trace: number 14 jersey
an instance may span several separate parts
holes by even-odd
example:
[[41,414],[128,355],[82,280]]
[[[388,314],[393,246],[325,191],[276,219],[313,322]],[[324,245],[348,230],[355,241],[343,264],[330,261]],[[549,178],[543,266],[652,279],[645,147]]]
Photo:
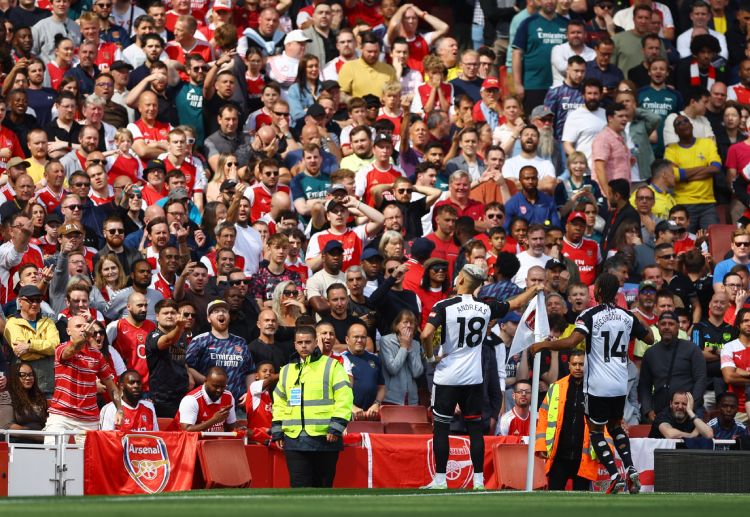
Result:
[[435,354],[443,356],[442,360],[435,366],[434,383],[438,385],[453,386],[482,384],[483,380],[481,358],[481,345],[487,332],[489,322],[505,315],[509,309],[508,302],[479,301],[470,294],[454,296],[436,303],[429,314],[428,321],[438,330],[440,337],[440,351]]
[[631,336],[642,340],[648,333],[646,327],[630,312],[614,305],[600,304],[581,313],[576,322],[576,330],[586,335],[586,359],[584,371],[584,393],[599,397],[615,397],[627,395],[628,369],[627,349]]

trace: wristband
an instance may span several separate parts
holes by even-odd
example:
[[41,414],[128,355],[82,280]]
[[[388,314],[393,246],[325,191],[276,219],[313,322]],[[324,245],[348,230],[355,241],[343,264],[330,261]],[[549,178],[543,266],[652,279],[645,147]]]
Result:
[[686,177],[686,173],[685,169],[681,168],[678,169],[679,173],[680,181],[685,181]]

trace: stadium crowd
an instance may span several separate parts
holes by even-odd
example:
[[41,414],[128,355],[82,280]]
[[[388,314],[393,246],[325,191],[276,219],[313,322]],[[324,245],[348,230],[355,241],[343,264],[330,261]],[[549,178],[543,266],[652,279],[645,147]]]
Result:
[[[0,428],[33,430],[151,428],[159,418],[175,418],[170,429],[229,430],[246,417],[251,438],[263,443],[280,440],[272,428],[274,392],[292,407],[296,393],[276,389],[284,365],[329,356],[342,365],[353,391],[350,414],[340,414],[318,432],[340,437],[348,420],[377,420],[382,405],[428,405],[434,365],[425,361],[420,335],[436,302],[449,297],[460,271],[483,271],[476,297],[504,302],[543,285],[552,338],[571,336],[580,313],[597,304],[593,282],[604,272],[618,278],[617,305],[632,312],[655,336],[654,346],[634,338],[627,346],[630,374],[625,421],[654,424],[652,436],[732,438],[747,433],[746,387],[750,384],[750,113],[750,3],[746,0],[634,0],[463,0],[399,4],[398,0],[79,0],[2,0],[0,4],[0,184],[0,332]],[[483,339],[484,434],[529,435],[531,353],[506,357],[524,308],[496,319]],[[563,384],[573,407],[583,404],[575,389],[582,373],[581,344],[568,351],[543,351],[539,401]],[[732,240],[727,256],[712,256],[709,238]],[[560,444],[565,453],[581,462],[570,444]],[[311,353],[299,336],[318,344]],[[439,350],[441,328],[432,336]]]

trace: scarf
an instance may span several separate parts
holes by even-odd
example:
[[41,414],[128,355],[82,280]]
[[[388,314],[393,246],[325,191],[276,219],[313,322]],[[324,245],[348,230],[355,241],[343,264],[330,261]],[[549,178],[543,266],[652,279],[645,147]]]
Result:
[[[700,73],[697,61],[693,59],[690,66],[690,82],[691,86],[701,86],[701,80]],[[707,82],[705,86],[707,90],[710,90],[716,79],[716,68],[709,64],[708,73],[708,77]]]

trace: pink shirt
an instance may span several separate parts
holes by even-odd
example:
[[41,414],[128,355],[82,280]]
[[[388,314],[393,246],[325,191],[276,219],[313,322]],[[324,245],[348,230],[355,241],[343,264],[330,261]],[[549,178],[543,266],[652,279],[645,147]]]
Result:
[[[623,136],[617,133],[607,126],[594,138],[592,148],[592,161],[601,160],[605,161],[605,167],[606,177],[609,182],[615,179],[624,179],[630,182],[631,176],[631,155]],[[594,175],[594,176],[598,183],[598,178]]]

